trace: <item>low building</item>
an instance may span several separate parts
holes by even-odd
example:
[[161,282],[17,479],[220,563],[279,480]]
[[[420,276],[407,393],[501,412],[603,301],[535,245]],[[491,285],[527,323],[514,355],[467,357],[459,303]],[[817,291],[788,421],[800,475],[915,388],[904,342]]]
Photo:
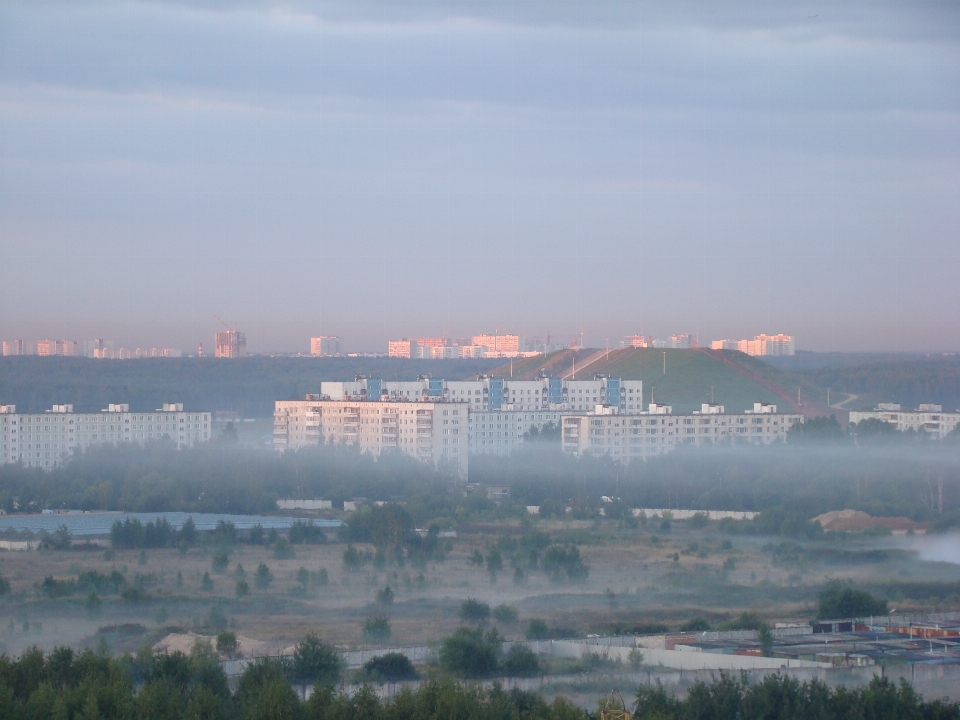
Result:
[[24,466],[50,469],[62,465],[76,448],[82,449],[101,444],[143,442],[168,437],[180,448],[189,447],[211,439],[211,414],[207,412],[184,412],[182,404],[167,404],[151,413],[130,412],[127,404],[112,404],[99,413],[73,413],[73,404],[55,405],[44,413],[18,414],[14,405],[0,405],[0,464],[23,462]]
[[804,421],[801,414],[778,414],[776,406],[756,403],[753,409],[737,415],[726,415],[721,406],[704,405],[700,411],[686,415],[673,415],[669,406],[651,405],[648,412],[641,415],[620,414],[615,409],[598,405],[592,412],[563,414],[561,422],[561,442],[563,451],[577,456],[606,454],[623,463],[672,451],[682,444],[704,445],[722,442],[760,444],[785,441],[787,431],[796,423]]
[[889,423],[901,432],[910,431],[927,433],[931,438],[940,439],[953,432],[960,422],[960,411],[954,412],[943,412],[940,404],[922,404],[915,410],[903,410],[899,404],[889,403],[882,403],[873,411],[850,411],[849,420],[851,424],[858,423],[870,419],[878,420]]

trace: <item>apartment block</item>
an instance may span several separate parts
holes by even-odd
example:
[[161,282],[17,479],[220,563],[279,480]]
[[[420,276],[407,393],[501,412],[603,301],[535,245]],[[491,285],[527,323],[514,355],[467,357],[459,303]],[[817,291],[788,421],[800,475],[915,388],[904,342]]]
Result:
[[669,452],[684,444],[702,445],[723,442],[751,444],[767,444],[785,441],[787,431],[796,423],[804,421],[801,414],[778,414],[776,406],[756,403],[753,409],[740,414],[726,415],[722,406],[703,405],[701,411],[686,415],[673,415],[669,406],[650,406],[648,412],[640,416],[619,414],[611,408],[598,408],[593,412],[563,415],[561,422],[561,441],[563,451],[577,456],[592,455],[607,455],[623,463]]
[[464,403],[474,411],[548,411],[592,410],[598,405],[614,406],[622,413],[643,413],[642,381],[632,381],[598,376],[590,380],[564,380],[544,377],[533,380],[517,380],[479,376],[476,380],[452,381],[422,377],[415,381],[395,382],[360,377],[350,382],[321,382],[320,398],[325,399],[454,402]]
[[22,356],[26,354],[25,344],[23,340],[10,340],[8,341],[3,341],[3,344],[2,348],[4,356]]
[[339,337],[335,336],[318,336],[310,339],[310,354],[314,356],[327,357],[339,356],[342,354],[341,341]]
[[305,400],[275,402],[274,420],[274,448],[280,452],[319,445],[323,443],[357,445],[361,451],[378,457],[383,452],[399,452],[424,461],[453,465],[462,479],[467,477],[469,452],[468,411],[466,404],[453,402],[358,400],[328,400],[309,395]]
[[0,405],[0,464],[23,462],[24,466],[50,469],[62,465],[76,448],[85,449],[94,445],[139,442],[168,437],[180,448],[190,447],[211,438],[211,416],[209,412],[184,412],[182,404],[172,402],[151,413],[130,412],[128,404],[112,404],[98,413],[74,413],[71,404],[55,405],[44,413],[18,414],[14,405]]
[[711,341],[711,349],[718,350],[736,350],[752,356],[791,356],[795,354],[795,342],[792,336],[782,334],[773,336],[761,334],[757,336],[752,340],[732,340],[728,339]]
[[469,447],[471,453],[507,455],[524,445],[524,435],[534,428],[541,431],[551,423],[559,427],[562,415],[559,411],[540,411],[534,412],[512,411],[475,411],[471,410],[469,414]]
[[246,351],[246,339],[244,333],[234,330],[228,330],[215,333],[215,357],[220,358],[237,358],[243,356]]
[[516,335],[484,334],[468,338],[450,339],[445,336],[437,337],[406,338],[399,340],[388,341],[388,357],[435,359],[476,358],[482,357],[491,358],[507,358],[539,355],[539,352],[520,352],[520,337]]
[[906,431],[925,432],[932,438],[941,439],[952,432],[960,423],[960,409],[956,412],[943,412],[940,404],[922,404],[915,410],[902,410],[900,404],[890,403],[882,403],[873,411],[851,411],[849,417],[850,424],[859,423],[868,419],[874,419],[889,423],[899,431]]
[[65,356],[74,357],[78,355],[78,342],[71,340],[54,340],[46,339],[37,341],[36,352],[37,356]]

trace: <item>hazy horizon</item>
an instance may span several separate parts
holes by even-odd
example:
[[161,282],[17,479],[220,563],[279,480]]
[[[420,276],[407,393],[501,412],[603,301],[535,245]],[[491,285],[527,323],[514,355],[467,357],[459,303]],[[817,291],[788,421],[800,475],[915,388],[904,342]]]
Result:
[[798,349],[822,351],[959,351],[960,105],[960,6],[941,3],[739,3],[716,8],[686,1],[664,5],[535,3],[509,6],[470,2],[352,3],[91,2],[80,5],[10,1],[0,9],[0,339],[110,338],[119,346],[171,346],[193,353],[199,341],[211,352],[218,315],[247,333],[249,351],[307,351],[310,335],[340,335],[349,351],[385,351],[387,338],[505,331],[530,336],[585,334],[587,346],[616,346],[624,334],[690,333],[708,341],[782,332],[796,336]]

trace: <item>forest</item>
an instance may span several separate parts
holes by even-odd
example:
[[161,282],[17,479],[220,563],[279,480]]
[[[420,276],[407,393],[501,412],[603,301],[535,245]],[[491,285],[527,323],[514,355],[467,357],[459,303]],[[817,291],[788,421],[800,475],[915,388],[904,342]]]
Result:
[[[551,704],[537,693],[462,683],[442,674],[402,690],[390,699],[380,700],[370,684],[353,694],[337,692],[335,684],[339,679],[338,657],[330,646],[312,635],[300,643],[291,658],[265,658],[249,664],[232,689],[210,643],[198,642],[189,655],[180,652],[156,655],[148,649],[118,659],[90,650],[79,653],[61,646],[46,656],[38,650],[25,652],[18,660],[0,656],[0,716],[13,720],[44,718],[175,720],[201,718],[216,720],[355,720],[447,720],[453,718],[467,720],[599,720],[605,711],[626,707],[619,697],[600,697],[595,712],[587,711],[558,696]],[[858,688],[830,687],[819,681],[802,682],[774,674],[755,684],[730,675],[724,675],[710,683],[697,682],[682,699],[668,693],[660,686],[640,686],[628,705],[637,720],[764,720],[768,718],[807,720],[954,720],[960,717],[959,704],[936,699],[929,701],[919,696],[909,685],[875,677],[869,684]],[[294,688],[313,688],[305,702]]]

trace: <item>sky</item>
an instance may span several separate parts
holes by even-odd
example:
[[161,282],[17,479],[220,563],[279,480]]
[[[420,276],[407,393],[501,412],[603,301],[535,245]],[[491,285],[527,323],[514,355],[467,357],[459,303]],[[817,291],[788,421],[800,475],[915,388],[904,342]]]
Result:
[[784,332],[804,350],[960,350],[960,3],[835,0],[828,2],[365,2],[58,2],[6,0],[0,6],[0,338],[109,338],[118,345],[210,347],[221,317],[247,333],[249,351],[308,351],[310,335],[341,335],[348,350],[385,351],[387,338],[505,332],[560,338],[584,333],[588,346],[615,345],[624,334],[696,333],[701,342]]

